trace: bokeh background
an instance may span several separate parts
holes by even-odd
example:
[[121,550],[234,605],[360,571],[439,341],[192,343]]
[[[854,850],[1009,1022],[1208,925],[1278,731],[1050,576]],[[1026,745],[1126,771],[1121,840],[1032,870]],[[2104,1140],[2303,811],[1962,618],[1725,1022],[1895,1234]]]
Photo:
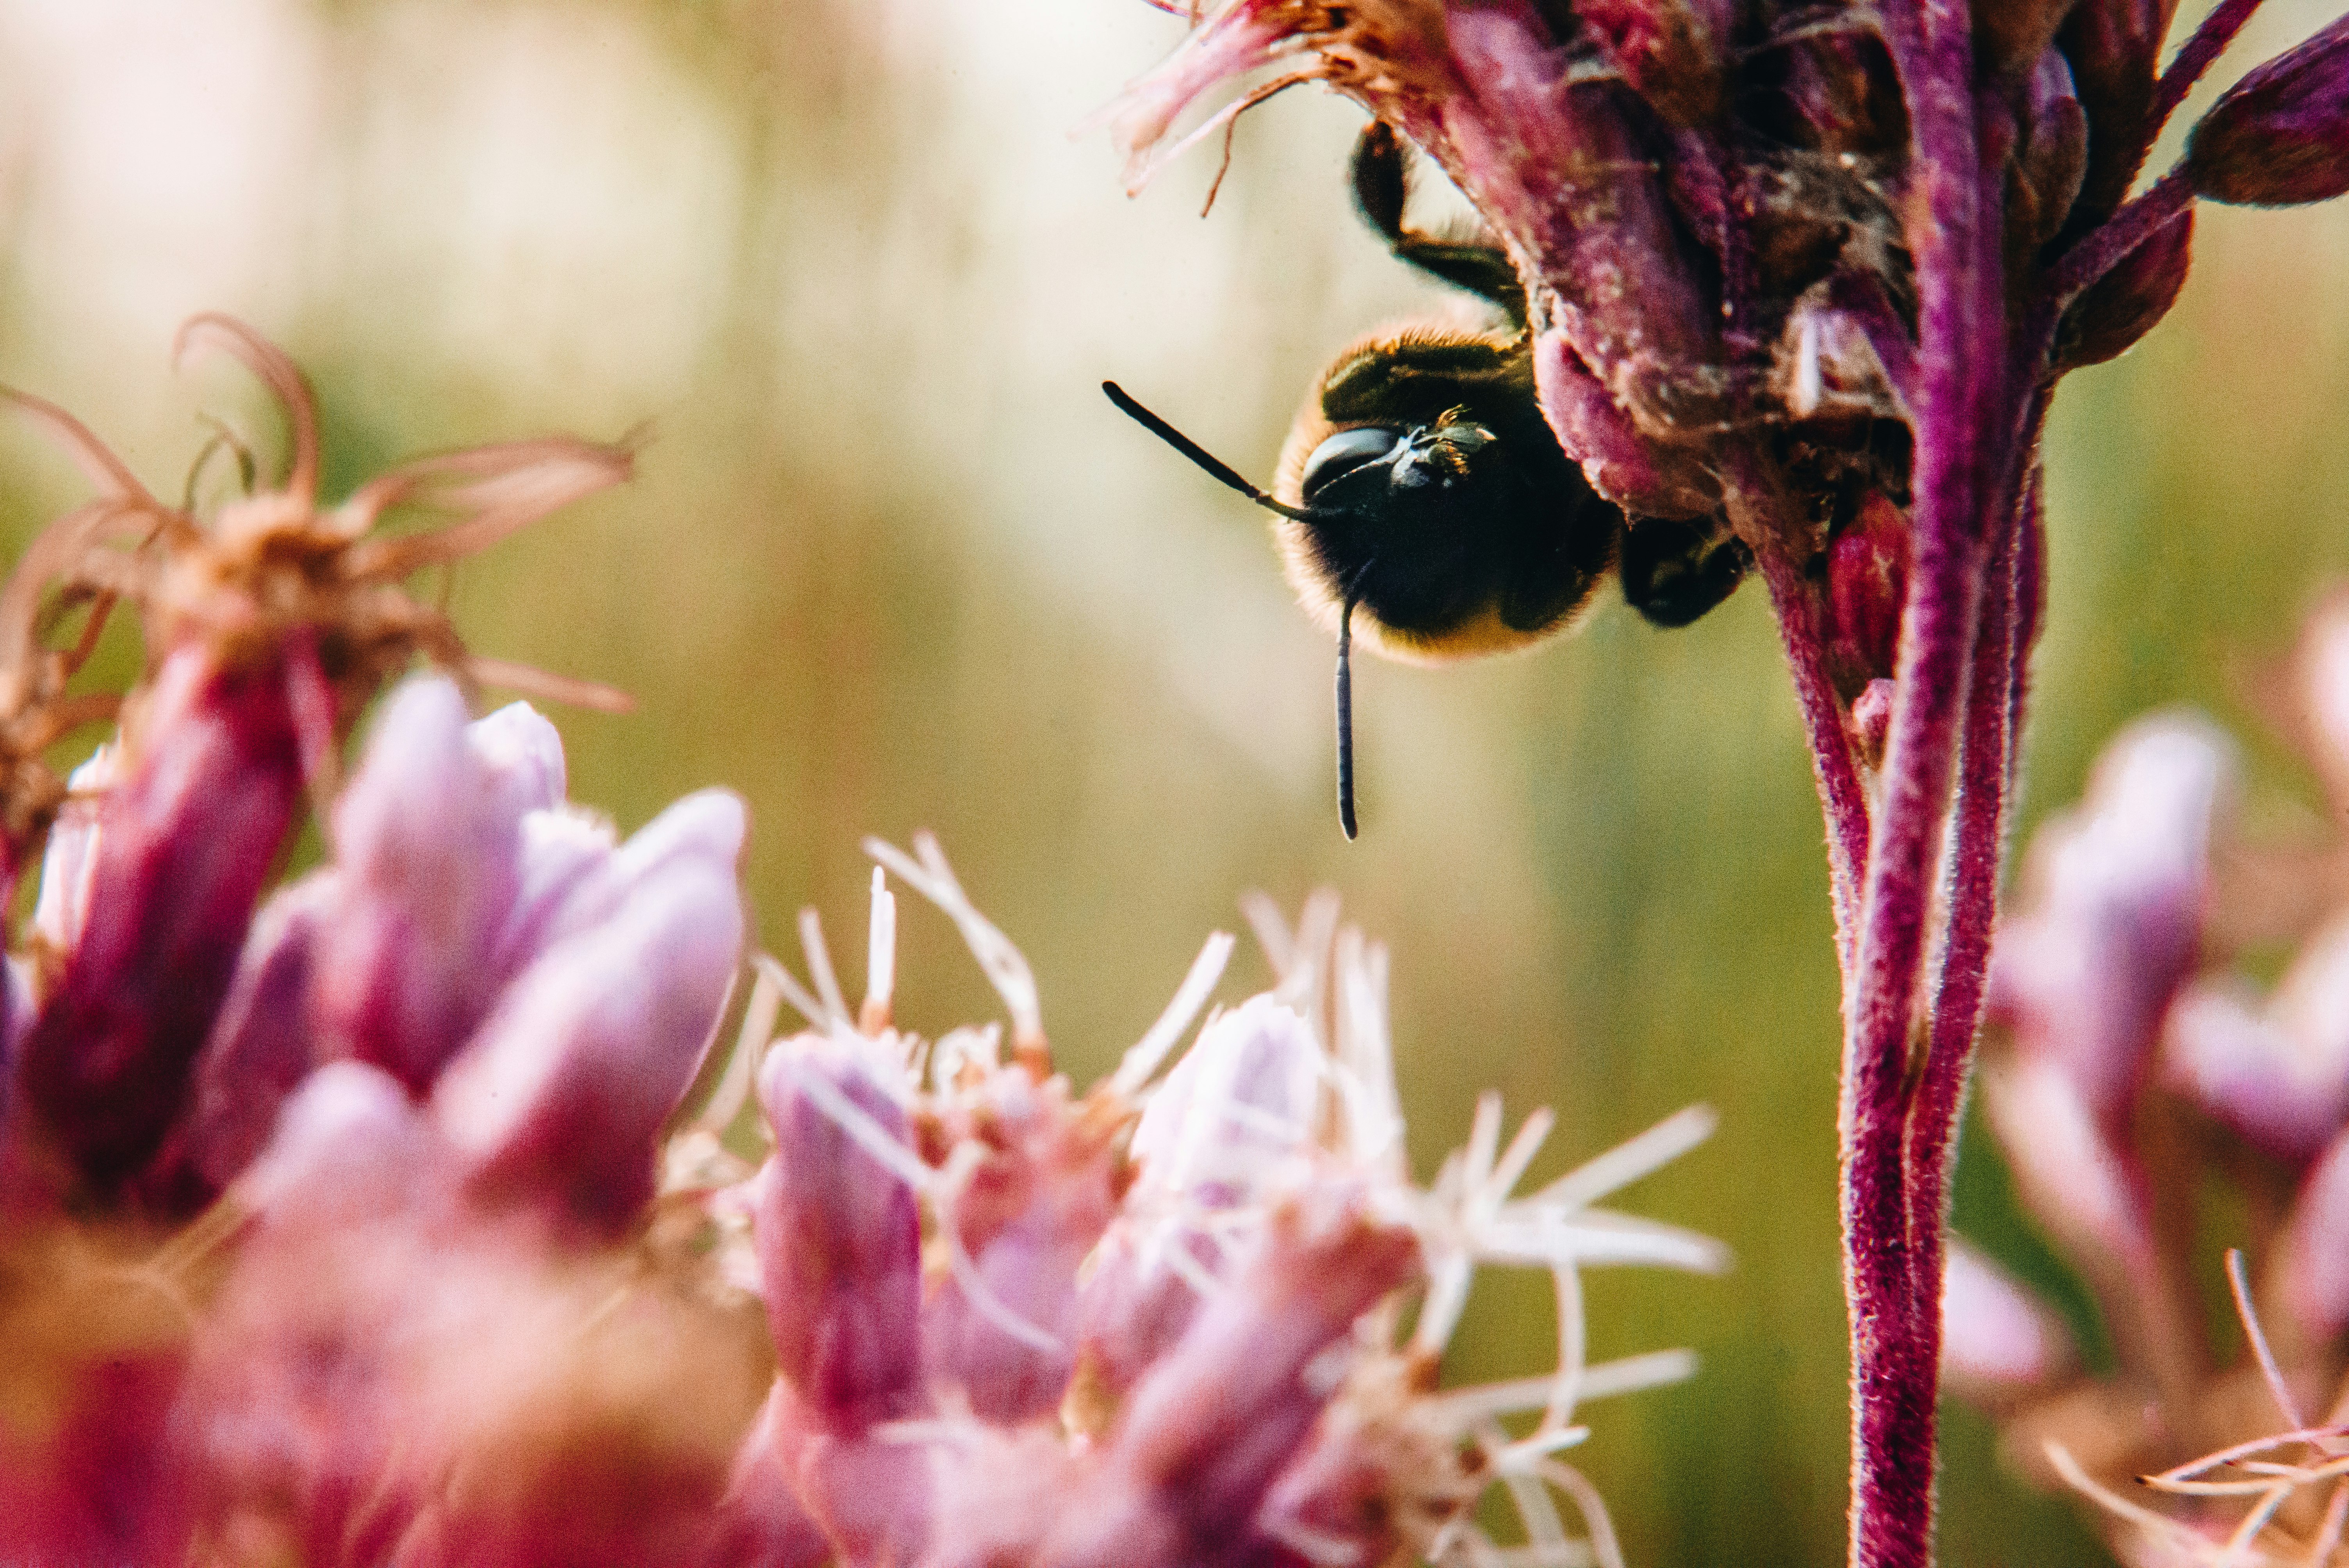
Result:
[[[1112,411],[1095,387],[1113,376],[1247,471],[1267,474],[1295,403],[1328,354],[1366,327],[1442,303],[1360,230],[1342,187],[1356,110],[1308,89],[1247,116],[1217,205],[1202,220],[1212,147],[1129,201],[1108,139],[1076,128],[1178,39],[1181,23],[1133,0],[0,0],[0,377],[78,408],[166,494],[207,437],[196,410],[254,408],[233,376],[169,371],[171,331],[198,308],[233,310],[292,347],[319,385],[335,484],[415,450],[562,429],[607,437],[652,422],[637,480],[463,565],[450,585],[460,625],[483,651],[624,686],[641,704],[629,717],[563,713],[575,794],[633,827],[686,789],[724,782],[755,808],[749,883],[771,945],[809,903],[854,931],[866,872],[859,837],[936,829],[973,891],[1033,960],[1060,1057],[1082,1082],[1139,1034],[1246,887],[1291,902],[1326,882],[1393,953],[1400,1068],[1423,1174],[1462,1136],[1481,1088],[1561,1116],[1543,1171],[1583,1157],[1699,1099],[1723,1113],[1713,1143],[1633,1193],[1637,1207],[1725,1237],[1739,1261],[1725,1279],[1596,1278],[1594,1351],[1695,1346],[1705,1367],[1691,1385],[1594,1408],[1587,1449],[1635,1563],[1829,1563],[1842,1553],[1845,1362],[1833,1201],[1836,995],[1819,827],[1797,723],[1758,589],[1685,633],[1658,634],[1610,604],[1570,641],[1473,668],[1359,668],[1364,839],[1342,842],[1330,799],[1330,645],[1289,603],[1255,514]],[[2316,587],[2349,567],[2349,208],[2204,213],[2184,302],[2132,356],[2067,382],[2049,435],[2054,589],[2028,755],[2025,825],[2075,795],[2103,736],[2149,706],[2199,703],[2251,739],[2259,789],[2307,792],[2243,697]],[[1955,1564],[2099,1561],[2069,1509],[2005,1478],[1985,1426],[1961,1411],[1950,1423],[1945,1554]],[[901,1008],[917,1028],[991,1015],[991,1000],[942,919],[910,917]],[[1550,1332],[1545,1291],[1480,1295],[1457,1376],[1530,1369]],[[1982,1140],[1968,1141],[1960,1223],[2034,1278],[2051,1274]],[[77,497],[67,466],[15,431],[0,436],[0,516],[12,542]],[[2326,19],[2319,0],[2274,0],[2233,57],[2263,57]],[[1263,980],[1244,955],[1224,995]]]

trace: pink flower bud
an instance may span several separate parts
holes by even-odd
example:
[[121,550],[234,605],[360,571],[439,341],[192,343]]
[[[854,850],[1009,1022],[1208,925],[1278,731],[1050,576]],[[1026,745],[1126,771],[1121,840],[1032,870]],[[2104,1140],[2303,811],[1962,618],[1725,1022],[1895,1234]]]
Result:
[[2163,1047],[2167,1075],[2206,1109],[2270,1155],[2296,1164],[2313,1159],[2349,1121],[2349,922],[2337,922],[2303,949],[2262,1009],[2236,985],[2202,984],[2186,992],[2169,1011]]
[[2333,1340],[2349,1328],[2349,1134],[2337,1138],[2305,1178],[2285,1227],[2274,1265],[2282,1305],[2304,1332],[2319,1342]]
[[921,1408],[919,1207],[900,1164],[913,1160],[903,1112],[881,1078],[891,1068],[871,1061],[863,1043],[806,1036],[778,1045],[761,1071],[758,1093],[776,1138],[775,1155],[759,1177],[753,1227],[780,1368],[819,1430],[859,1438],[875,1422],[914,1414]]
[[464,702],[453,681],[432,676],[405,683],[387,701],[360,766],[335,805],[334,822],[338,894],[316,971],[314,1006],[329,1050],[379,1065],[421,1094],[486,1016],[507,976],[489,961],[492,942],[517,898],[519,818],[529,798],[543,789],[543,770],[510,781],[494,775],[471,745]]
[[168,655],[126,747],[119,780],[98,805],[80,932],[26,1043],[21,1079],[27,1102],[81,1174],[103,1185],[121,1180],[148,1161],[180,1109],[190,1065],[210,1029],[231,980],[245,930],[302,799],[302,770],[282,663],[228,668],[193,645]]
[[1265,994],[1212,1020],[1154,1095],[1135,1128],[1129,1150],[1138,1168],[1126,1206],[1132,1216],[1105,1240],[1081,1294],[1081,1334],[1092,1374],[1109,1392],[1122,1393],[1173,1346],[1200,1308],[1200,1279],[1222,1273],[1224,1253],[1199,1228],[1198,1219],[1262,1199],[1311,1149],[1323,1050],[1295,1008]]
[[311,1001],[326,924],[341,903],[336,873],[327,868],[280,892],[264,904],[253,923],[227,997],[194,1066],[189,1109],[173,1134],[196,1178],[215,1192],[247,1165],[270,1139],[282,1103],[316,1066],[317,1026]]
[[605,1230],[629,1225],[653,1190],[657,1143],[663,1126],[693,1080],[740,955],[743,920],[734,875],[740,828],[740,803],[723,795],[709,798],[730,807],[737,831],[707,846],[709,856],[678,856],[652,866],[605,921],[554,944],[510,986],[473,1042],[441,1078],[433,1094],[434,1113],[458,1150],[478,1192],[537,1199]]
[[2025,1054],[2060,1066],[2099,1120],[2112,1126],[2135,1101],[2170,1000],[2199,962],[2212,824],[2230,802],[2235,753],[2227,737],[2199,717],[2175,715],[2139,720],[2116,737],[2098,763],[2086,802],[2048,823],[2033,844],[2016,912],[1999,931],[1992,974],[1992,1014],[2010,1025]]
[[2077,1366],[2077,1351],[2061,1317],[1982,1254],[1955,1240],[1948,1250],[1941,1303],[1943,1324],[1942,1368],[1955,1393],[1971,1402],[1995,1410],[2045,1389],[2069,1375]]
[[2349,191],[2349,16],[2344,16],[2284,54],[2257,67],[2220,98],[2190,135],[2183,166],[2198,195],[2230,203],[2274,206],[2320,201]]
[[1827,563],[1829,624],[1826,639],[1826,654],[1837,678],[1854,688],[1894,674],[1906,594],[1910,547],[1909,519],[1889,498],[1872,491],[1863,502],[1857,518],[1829,545]]

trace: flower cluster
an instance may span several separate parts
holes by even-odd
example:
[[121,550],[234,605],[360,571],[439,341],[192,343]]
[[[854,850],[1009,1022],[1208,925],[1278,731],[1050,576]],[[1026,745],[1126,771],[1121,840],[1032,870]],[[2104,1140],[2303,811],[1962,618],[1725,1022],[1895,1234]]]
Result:
[[[1295,930],[1261,900],[1249,911],[1279,978],[1274,990],[1211,1017],[1170,1072],[1158,1074],[1216,982],[1232,943],[1213,937],[1173,1004],[1112,1074],[1081,1097],[1045,1068],[1034,985],[1018,953],[971,905],[932,841],[915,857],[870,844],[884,865],[953,916],[1004,999],[1013,1026],[1008,1058],[996,1026],[922,1041],[891,1026],[895,903],[875,872],[868,995],[853,1015],[810,926],[813,994],[764,963],[745,1047],[756,1047],[782,995],[807,1016],[810,1030],[737,1058],[736,1084],[753,1078],[772,1152],[752,1175],[707,1140],[698,1168],[713,1214],[749,1212],[745,1265],[764,1295],[781,1375],[734,1472],[738,1529],[783,1541],[809,1516],[847,1563],[1377,1564],[1405,1556],[1445,1563],[1500,1561],[1473,1512],[1481,1493],[1503,1488],[1526,1539],[1511,1562],[1619,1562],[1597,1495],[1557,1455],[1588,1435],[1574,1419],[1581,1401],[1685,1376],[1692,1363],[1677,1352],[1585,1366],[1578,1269],[1603,1263],[1717,1269],[1723,1253],[1706,1239],[1590,1205],[1705,1137],[1710,1116],[1688,1111],[1528,1195],[1515,1191],[1551,1122],[1537,1111],[1504,1146],[1498,1098],[1483,1100],[1470,1140],[1425,1190],[1410,1182],[1389,1057],[1382,951],[1338,925],[1335,898],[1317,897]],[[1480,1264],[1547,1269],[1557,1287],[1558,1356],[1551,1372],[1496,1385],[1438,1391],[1439,1365]],[[1553,1491],[1579,1509],[1587,1534],[1569,1534]],[[721,1091],[703,1124],[730,1114]]]
[[[1251,911],[1279,977],[1276,991],[1211,1016],[1167,1072],[1233,946],[1220,934],[1118,1071],[1081,1096],[1052,1070],[1029,966],[971,904],[933,842],[874,854],[959,924],[1011,1019],[924,1040],[895,1026],[895,899],[876,872],[864,1002],[849,1011],[812,913],[802,921],[813,988],[760,956],[730,1051],[713,1052],[743,969],[742,803],[721,790],[688,796],[627,839],[571,803],[554,729],[523,703],[471,719],[465,680],[489,673],[399,579],[624,472],[625,453],[555,441],[426,459],[320,511],[308,392],[285,358],[233,323],[201,323],[276,388],[294,425],[292,477],[204,516],[159,503],[62,411],[19,398],[83,459],[102,497],[42,536],[0,600],[9,645],[11,867],[41,856],[37,898],[0,996],[0,1561],[52,1563],[512,1565],[1132,1564],[1620,1563],[1602,1505],[1561,1454],[1584,1438],[1583,1402],[1686,1377],[1683,1352],[1585,1365],[1578,1269],[1606,1263],[1716,1270],[1715,1243],[1593,1205],[1704,1138],[1710,1117],[1692,1110],[1529,1194],[1516,1191],[1551,1122],[1537,1112],[1504,1145],[1496,1098],[1429,1188],[1410,1180],[1385,1030],[1385,959],[1319,896],[1293,931],[1268,905]],[[1557,1364],[1520,1381],[1444,1390],[1439,1367],[1479,1265],[1547,1270],[1557,1293]],[[58,627],[124,599],[142,613],[150,668],[121,705],[67,695],[91,637],[52,650]],[[451,666],[394,689],[346,781],[339,742],[376,685],[420,650]],[[66,727],[119,709],[121,732],[61,785],[40,755]],[[326,863],[270,891],[305,798],[319,802]],[[419,495],[460,512],[443,532],[376,540],[376,513]],[[1496,1487],[1516,1509],[1524,1542],[1496,1546],[1476,1507]],[[778,1038],[786,1002],[810,1026]]]
[[[2138,721],[2111,743],[2084,805],[2043,829],[2027,864],[2025,902],[2001,930],[1992,970],[1992,1015],[2004,1043],[1985,1071],[1985,1103],[2022,1198],[2094,1296],[2113,1349],[2112,1372],[2085,1377],[2061,1321],[1980,1256],[1959,1253],[1948,1281],[1946,1352],[1953,1383],[2000,1417],[2011,1460],[2043,1481],[2063,1478],[2116,1501],[2107,1522],[2124,1560],[2145,1564],[2270,1555],[2318,1563],[2333,1560],[2349,1491],[2331,1485],[2349,1392],[2338,1387],[2349,1338],[2349,920],[2341,909],[2340,848],[2323,829],[2279,844],[2237,826],[2234,748],[2198,716],[2170,713]],[[2349,601],[2335,597],[2312,621],[2280,691],[2292,732],[2325,786],[2331,815],[2349,807]],[[2209,1336],[2194,1269],[2216,1244],[2197,1230],[2198,1194],[2216,1181],[2233,1189],[2247,1223],[2249,1268],[2229,1264],[2251,1355],[2233,1359]],[[2119,1500],[2113,1490],[2137,1475],[2185,1500],[2166,1515]],[[2272,986],[2254,985],[2241,965],[2285,942],[2297,948]],[[2313,1457],[2292,1461],[2287,1451],[2305,1440]]]

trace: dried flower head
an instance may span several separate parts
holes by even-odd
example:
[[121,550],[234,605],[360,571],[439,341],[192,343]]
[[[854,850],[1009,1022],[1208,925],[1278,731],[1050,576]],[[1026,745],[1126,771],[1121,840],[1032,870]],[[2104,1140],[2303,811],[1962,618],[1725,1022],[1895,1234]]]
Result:
[[[276,399],[289,423],[290,467],[282,486],[239,495],[205,512],[160,501],[80,423],[55,406],[17,392],[5,395],[71,455],[98,495],[43,531],[0,594],[0,881],[8,889],[67,799],[38,755],[70,725],[115,711],[111,696],[70,696],[66,687],[112,606],[134,607],[146,640],[148,677],[128,701],[118,742],[88,773],[45,922],[35,1014],[23,1018],[15,1161],[46,1167],[50,1181],[109,1189],[154,1168],[204,1036],[224,998],[244,930],[307,793],[330,791],[339,738],[385,679],[422,653],[471,679],[522,680],[564,696],[602,698],[601,689],[527,675],[468,655],[440,611],[401,586],[420,567],[454,559],[628,474],[627,451],[565,438],[527,442],[418,459],[365,485],[336,509],[320,509],[315,402],[301,373],[280,351],[230,317],[203,315],[182,329],[178,353],[225,352],[248,367]],[[393,506],[425,507],[454,514],[447,527],[390,538],[371,531]],[[47,647],[53,624],[84,604],[88,615],[73,649]]]

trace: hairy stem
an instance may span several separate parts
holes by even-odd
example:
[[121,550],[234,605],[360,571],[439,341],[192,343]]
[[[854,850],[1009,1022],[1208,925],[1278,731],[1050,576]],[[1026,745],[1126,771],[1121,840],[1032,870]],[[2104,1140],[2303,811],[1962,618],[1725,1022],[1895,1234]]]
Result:
[[2002,147],[1984,146],[1998,112],[1971,92],[1971,22],[1962,1],[1891,8],[1886,32],[1909,104],[1917,147],[1910,234],[1920,287],[1914,542],[1880,805],[1867,878],[1855,990],[1847,1006],[1841,1123],[1846,1284],[1851,1317],[1854,1395],[1850,1558],[1856,1568],[1925,1568],[1931,1559],[1935,1446],[1934,1286],[1922,1287],[1909,1222],[1909,1126],[1918,1047],[1931,1033],[1917,1006],[1941,839],[1981,619],[1983,571],[2013,418],[1999,417],[2006,385],[2003,349],[2003,282],[1998,239]]
[[1940,1333],[1938,1304],[1943,1266],[1947,1194],[1958,1123],[1981,1018],[2023,699],[2027,655],[2017,612],[2023,512],[2037,503],[2035,480],[1992,545],[1965,721],[1956,814],[1947,932],[1933,1006],[1930,1042],[1909,1126],[1909,1233],[1920,1307],[1920,1362],[1937,1375]]
[[2180,48],[2157,85],[2148,136],[2158,132],[2203,75],[2260,7],[2262,0],[2221,0]]

